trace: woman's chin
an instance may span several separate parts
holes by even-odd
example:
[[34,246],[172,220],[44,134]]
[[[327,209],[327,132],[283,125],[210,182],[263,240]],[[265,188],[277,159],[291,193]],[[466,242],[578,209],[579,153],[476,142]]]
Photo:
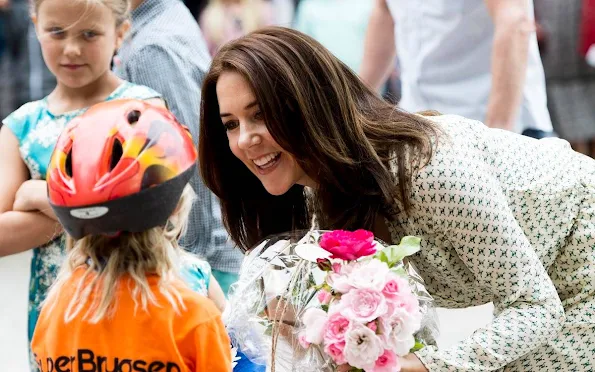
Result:
[[263,183],[263,185],[266,191],[270,194],[276,196],[280,196],[286,193],[287,193],[290,188],[290,186],[286,186],[278,184],[268,184]]

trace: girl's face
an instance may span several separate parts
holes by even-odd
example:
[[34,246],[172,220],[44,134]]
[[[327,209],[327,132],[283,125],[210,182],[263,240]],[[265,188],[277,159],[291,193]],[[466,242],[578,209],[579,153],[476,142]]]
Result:
[[221,74],[217,82],[216,89],[222,123],[226,130],[230,148],[233,154],[246,165],[251,172],[258,178],[269,193],[275,195],[281,195],[285,193],[296,183],[306,186],[315,187],[315,183],[309,178],[296,161],[293,155],[282,149],[271,136],[262,117],[259,106],[252,89],[246,79],[237,72],[228,71]]
[[39,7],[34,18],[38,38],[40,42],[44,59],[49,69],[56,77],[59,83],[71,88],[82,88],[92,83],[110,71],[110,66],[113,55],[121,43],[129,26],[128,21],[117,27],[115,15],[108,7],[101,3],[92,4],[85,1],[44,0]]

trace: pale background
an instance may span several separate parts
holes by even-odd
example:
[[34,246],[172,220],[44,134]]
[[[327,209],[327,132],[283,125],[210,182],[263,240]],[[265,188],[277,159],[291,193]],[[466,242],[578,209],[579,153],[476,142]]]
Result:
[[[27,351],[27,310],[29,267],[31,256],[30,251],[17,255],[0,258],[0,372],[28,372]],[[439,309],[439,314],[441,326],[441,335],[438,341],[442,348],[464,338],[478,328],[488,323],[491,318],[492,304],[475,308],[460,310],[449,310]]]

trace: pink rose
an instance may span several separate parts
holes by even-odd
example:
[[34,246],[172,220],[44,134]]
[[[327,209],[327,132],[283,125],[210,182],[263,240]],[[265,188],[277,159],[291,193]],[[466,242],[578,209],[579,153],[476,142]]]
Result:
[[325,345],[324,349],[325,353],[331,357],[335,363],[339,365],[342,364],[346,363],[345,357],[344,354],[345,343],[344,341],[342,342],[327,344]]
[[390,300],[391,299],[395,299],[399,296],[403,294],[412,294],[407,280],[395,274],[390,273],[382,291],[386,298]]
[[309,307],[304,313],[302,320],[305,328],[304,333],[304,339],[308,342],[314,344],[319,344],[323,341],[323,336],[327,319],[327,313],[321,309],[312,307]]
[[341,273],[342,265],[339,263],[336,262],[332,264],[332,271],[335,273],[339,274]]
[[305,349],[307,349],[311,344],[306,339],[306,334],[304,333],[300,333],[298,337],[299,344]]
[[399,371],[401,368],[398,362],[397,356],[390,350],[385,350],[383,354],[377,359],[374,367],[372,371],[375,372],[388,372]]
[[353,232],[342,230],[337,230],[325,233],[320,240],[320,246],[332,254],[331,258],[336,258],[350,261],[355,260],[361,257],[368,256],[376,253],[376,247],[374,243],[374,234],[368,231],[359,229]]
[[393,313],[397,308],[402,309],[410,314],[414,314],[419,313],[419,304],[418,300],[413,293],[409,292],[410,293],[402,293],[394,297],[389,297],[385,294],[389,310],[388,309],[388,313]]
[[369,322],[366,326],[375,332],[377,331],[377,326],[376,322]]
[[386,301],[383,295],[379,292],[368,289],[354,289],[342,296],[341,301],[343,308],[340,312],[348,319],[366,324],[386,314],[388,309]]
[[350,324],[349,319],[345,318],[340,312],[336,312],[329,316],[326,326],[324,337],[324,342],[327,344],[342,342],[345,340],[345,334]]
[[330,302],[332,298],[332,297],[331,293],[326,290],[322,289],[324,290],[319,291],[317,295],[318,301],[323,305],[328,305]]

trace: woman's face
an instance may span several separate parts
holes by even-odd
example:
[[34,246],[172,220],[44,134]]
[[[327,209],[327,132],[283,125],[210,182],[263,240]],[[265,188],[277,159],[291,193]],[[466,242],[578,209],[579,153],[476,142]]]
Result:
[[266,126],[252,89],[246,79],[237,72],[228,71],[222,73],[217,82],[216,88],[221,120],[226,130],[230,148],[233,154],[246,165],[255,176],[259,178],[266,190],[272,195],[281,195],[287,192],[294,184],[315,187],[315,183],[307,176],[291,154],[282,149],[271,136]]

